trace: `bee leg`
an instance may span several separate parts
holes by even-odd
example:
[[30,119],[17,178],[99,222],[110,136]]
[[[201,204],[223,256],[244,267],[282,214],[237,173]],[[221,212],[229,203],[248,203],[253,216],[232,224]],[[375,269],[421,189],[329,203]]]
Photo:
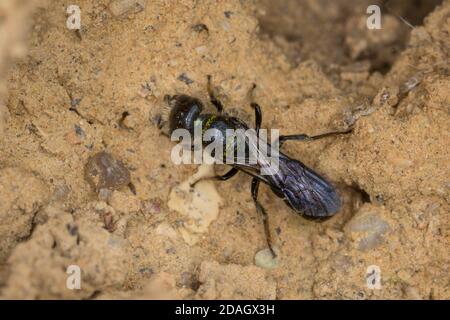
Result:
[[215,97],[212,86],[212,77],[211,75],[207,75],[207,88],[208,94],[210,98],[211,103],[213,104],[220,114],[221,113],[223,112],[223,106],[221,102]]
[[278,140],[279,146],[280,148],[284,142],[289,140],[304,141],[311,141],[316,140],[327,137],[339,134],[346,134],[352,131],[352,129],[348,129],[350,130],[340,131],[333,131],[313,136],[309,136],[305,134],[285,135],[280,136]]
[[228,171],[228,172],[223,175],[218,175],[213,178],[223,181],[225,181],[231,178],[236,174],[238,173],[238,169],[237,168],[233,168]]
[[[251,107],[254,108],[255,112],[255,130],[257,134],[258,136],[259,134],[259,130],[261,125],[262,119],[262,113],[261,108],[258,103],[252,102],[251,103]],[[249,92],[249,96],[251,101],[253,101],[253,93],[256,88],[256,84],[254,82]]]
[[255,126],[256,134],[259,135],[259,130],[261,126],[262,118],[262,112],[260,106],[256,103],[252,102],[254,103],[251,103],[252,108],[254,108],[255,112]]
[[270,232],[268,217],[266,210],[264,208],[257,199],[259,186],[260,182],[257,178],[253,178],[252,180],[251,189],[252,196],[257,212],[261,214],[263,218],[265,235],[268,246],[274,258],[277,256],[273,248],[272,244],[272,240]]
[[203,180],[212,179],[223,181],[225,181],[233,177],[238,171],[238,169],[234,168],[233,168],[229,170],[229,171],[222,175],[218,175],[211,177],[204,177],[200,178],[192,183],[190,183],[190,187],[194,187],[196,183]]

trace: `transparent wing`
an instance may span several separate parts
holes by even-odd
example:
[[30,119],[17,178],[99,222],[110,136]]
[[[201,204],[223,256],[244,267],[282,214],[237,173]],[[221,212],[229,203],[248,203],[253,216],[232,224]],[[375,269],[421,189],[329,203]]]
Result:
[[[332,216],[339,210],[341,203],[339,195],[333,186],[322,177],[299,161],[290,158],[277,150],[270,150],[271,157],[268,156],[266,150],[262,150],[261,145],[266,142],[261,139],[258,147],[256,136],[251,136],[246,141],[247,151],[244,155],[234,154],[235,166],[253,176],[270,185],[272,188],[277,190],[280,196],[283,195],[285,200],[295,211],[308,217],[320,218]],[[266,174],[274,164],[273,156],[278,156],[277,169],[271,175],[263,174],[265,168]],[[266,144],[269,149],[270,145]]]
[[[278,165],[274,163],[273,157],[269,157],[267,154],[267,149],[271,147],[263,140],[261,138],[258,147],[258,140],[255,130],[251,129],[245,132],[245,136],[239,134],[236,138],[236,144],[231,147],[233,148],[228,148],[226,152],[226,160],[230,164],[251,175],[258,178],[262,181],[269,184],[273,184],[275,176],[278,171]],[[278,154],[276,149],[275,151],[271,150],[272,154]],[[268,173],[273,173],[273,176],[268,176]]]

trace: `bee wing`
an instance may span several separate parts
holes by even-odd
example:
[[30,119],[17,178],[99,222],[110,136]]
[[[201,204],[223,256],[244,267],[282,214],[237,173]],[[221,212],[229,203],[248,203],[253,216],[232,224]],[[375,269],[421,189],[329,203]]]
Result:
[[265,143],[266,148],[270,148],[270,145],[267,145],[266,141],[258,138],[255,131],[245,131],[245,135],[241,134],[237,136],[238,144],[241,143],[241,146],[245,146],[245,151],[243,148],[241,154],[234,149],[232,149],[230,153],[227,149],[226,156],[226,160],[233,164],[233,166],[260,180],[265,183],[273,185],[274,181],[272,177],[260,173],[270,171],[272,165],[266,153],[263,153],[258,145],[258,140],[260,145]]
[[[338,193],[333,186],[322,177],[299,161],[292,159],[280,152],[271,150],[271,155],[278,155],[278,170],[274,171],[270,170],[272,162],[270,157],[258,147],[258,139],[254,136],[250,136],[247,142],[248,151],[245,156],[234,155],[235,166],[266,183],[271,186],[274,190],[278,190],[277,195],[284,196],[285,201],[287,201],[294,210],[308,217],[328,217],[333,215],[339,210],[341,203]],[[274,172],[270,175],[262,174],[262,169],[266,169],[266,172]],[[256,162],[252,163],[248,161],[252,156]],[[266,142],[259,138],[259,145]],[[270,149],[270,144],[266,146]]]
[[334,187],[322,177],[312,170],[307,167],[299,161],[285,157],[280,157],[280,170],[284,181],[282,190],[289,204],[298,212],[310,217],[328,217],[333,215],[339,210],[341,203],[339,195]]

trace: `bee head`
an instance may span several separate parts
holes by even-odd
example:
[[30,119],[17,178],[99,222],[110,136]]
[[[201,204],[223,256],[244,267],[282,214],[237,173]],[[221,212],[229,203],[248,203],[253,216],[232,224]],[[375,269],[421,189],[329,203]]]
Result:
[[193,132],[194,126],[194,122],[197,118],[203,109],[203,105],[199,99],[190,96],[184,95],[176,95],[172,96],[166,96],[166,99],[170,108],[168,119],[169,129],[170,133],[177,129],[183,128]]

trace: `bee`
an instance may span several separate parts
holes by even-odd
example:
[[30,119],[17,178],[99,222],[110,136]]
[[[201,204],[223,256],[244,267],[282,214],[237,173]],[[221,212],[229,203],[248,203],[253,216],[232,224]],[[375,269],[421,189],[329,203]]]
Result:
[[[251,195],[258,213],[262,214],[267,244],[274,257],[276,256],[272,243],[267,212],[258,199],[258,193],[260,182],[268,185],[274,194],[281,199],[294,211],[306,218],[316,220],[323,220],[336,214],[341,206],[340,196],[331,183],[298,160],[292,158],[282,152],[278,152],[278,170],[272,174],[261,174],[261,169],[269,166],[269,160],[266,154],[260,152],[261,145],[266,143],[265,150],[271,149],[270,145],[259,136],[262,119],[261,107],[253,101],[251,105],[255,113],[255,121],[256,141],[249,139],[245,140],[245,159],[237,159],[234,152],[234,161],[229,171],[224,174],[205,178],[225,181],[233,177],[240,171],[244,172],[252,177],[251,186]],[[212,155],[217,159],[225,160],[230,151],[236,151],[237,142],[231,145],[225,138],[227,129],[247,131],[250,127],[246,123],[237,117],[229,116],[224,110],[223,105],[214,94],[211,82],[211,76],[208,76],[208,84],[207,89],[211,104],[217,109],[217,113],[203,113],[204,105],[198,98],[182,94],[165,97],[169,107],[167,119],[170,134],[179,129],[188,130],[193,136],[196,126],[200,125],[202,134],[209,129],[215,129],[219,134],[214,136],[209,142],[202,139],[203,148],[216,139],[222,139],[224,150],[223,154]],[[335,131],[313,136],[309,136],[305,134],[281,135],[277,143],[279,147],[288,140],[305,141],[312,141],[338,134],[346,134],[352,129],[344,131]],[[248,160],[253,155],[257,163],[250,164]],[[192,185],[199,181],[194,181]]]

